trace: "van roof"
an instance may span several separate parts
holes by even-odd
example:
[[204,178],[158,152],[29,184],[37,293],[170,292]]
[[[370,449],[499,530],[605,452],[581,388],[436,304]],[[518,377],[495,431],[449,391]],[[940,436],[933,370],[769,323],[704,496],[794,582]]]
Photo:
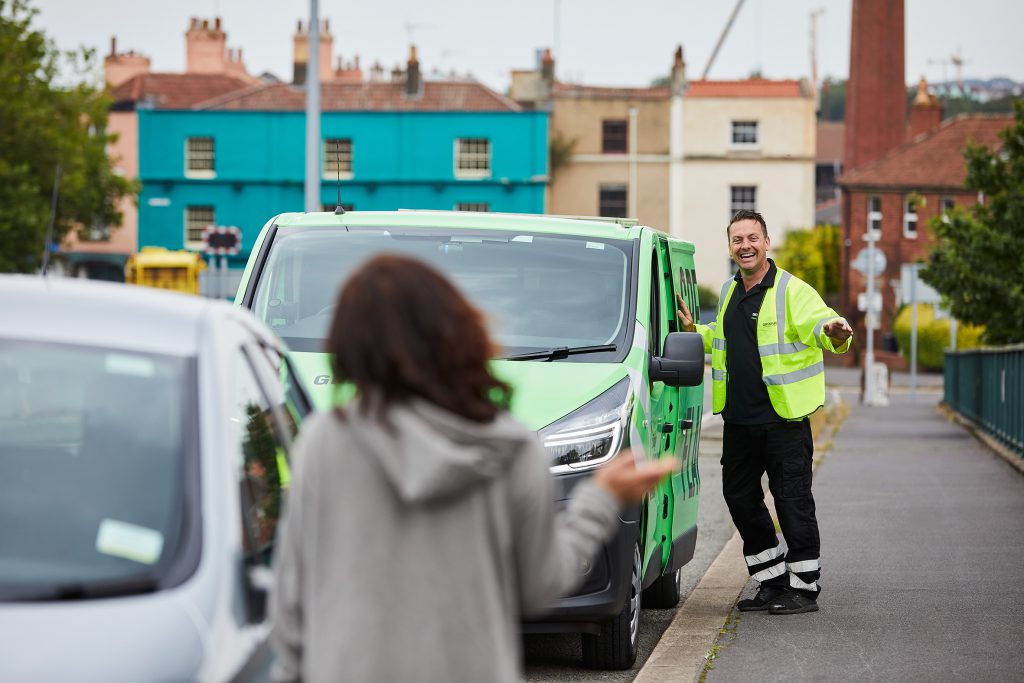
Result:
[[344,226],[449,228],[483,230],[525,230],[541,233],[556,233],[612,239],[637,240],[645,226],[638,225],[637,219],[559,216],[539,214],[527,214],[422,210],[402,210],[396,211],[351,211],[341,215],[328,212],[294,213],[283,213],[276,218],[276,225],[283,227],[339,227]]

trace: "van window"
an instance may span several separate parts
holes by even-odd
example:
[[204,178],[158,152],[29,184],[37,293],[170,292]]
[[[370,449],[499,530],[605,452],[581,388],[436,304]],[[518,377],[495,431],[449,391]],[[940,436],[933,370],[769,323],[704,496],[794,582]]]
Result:
[[448,276],[488,318],[492,332],[506,356],[563,347],[614,345],[617,350],[571,357],[558,362],[611,362],[632,336],[629,312],[633,241],[579,236],[440,229],[364,229],[350,228],[281,228],[277,232],[253,298],[253,312],[277,332],[293,351],[322,351],[336,296],[348,274],[369,258],[386,251],[424,260]]

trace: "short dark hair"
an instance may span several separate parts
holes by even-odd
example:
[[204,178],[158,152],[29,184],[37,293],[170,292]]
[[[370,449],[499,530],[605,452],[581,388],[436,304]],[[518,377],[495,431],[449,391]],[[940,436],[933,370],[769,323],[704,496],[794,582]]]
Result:
[[507,409],[511,399],[511,387],[491,374],[488,363],[498,350],[485,328],[484,317],[445,276],[427,263],[401,255],[385,254],[370,259],[348,278],[339,295],[326,346],[336,378],[354,383],[362,396],[383,414],[389,406],[418,396],[465,418],[479,422],[491,422],[502,409]]
[[727,227],[727,238],[729,235],[729,228],[736,223],[745,220],[755,220],[761,227],[765,238],[768,238],[768,233],[766,223],[762,215],[758,212],[752,210],[742,209],[736,212],[731,219]]

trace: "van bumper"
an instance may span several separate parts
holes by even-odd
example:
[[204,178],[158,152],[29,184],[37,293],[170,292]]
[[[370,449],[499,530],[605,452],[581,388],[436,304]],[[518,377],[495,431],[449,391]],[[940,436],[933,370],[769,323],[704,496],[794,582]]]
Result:
[[[528,634],[551,633],[584,633],[599,634],[601,625],[617,616],[622,610],[630,590],[633,551],[639,532],[640,506],[634,506],[623,511],[617,533],[601,550],[596,558],[591,562],[581,586],[571,595],[558,599],[544,615],[530,618],[522,623],[522,632]],[[557,503],[559,509],[564,508],[568,501],[563,499]]]

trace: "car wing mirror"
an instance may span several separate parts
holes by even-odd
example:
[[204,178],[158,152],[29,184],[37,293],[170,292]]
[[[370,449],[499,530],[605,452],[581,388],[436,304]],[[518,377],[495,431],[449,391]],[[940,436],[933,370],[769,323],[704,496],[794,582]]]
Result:
[[703,382],[705,354],[703,338],[697,332],[672,332],[667,335],[664,342],[663,351],[661,357],[651,357],[649,361],[649,376],[651,381],[660,381],[670,386],[681,387],[698,386]]

